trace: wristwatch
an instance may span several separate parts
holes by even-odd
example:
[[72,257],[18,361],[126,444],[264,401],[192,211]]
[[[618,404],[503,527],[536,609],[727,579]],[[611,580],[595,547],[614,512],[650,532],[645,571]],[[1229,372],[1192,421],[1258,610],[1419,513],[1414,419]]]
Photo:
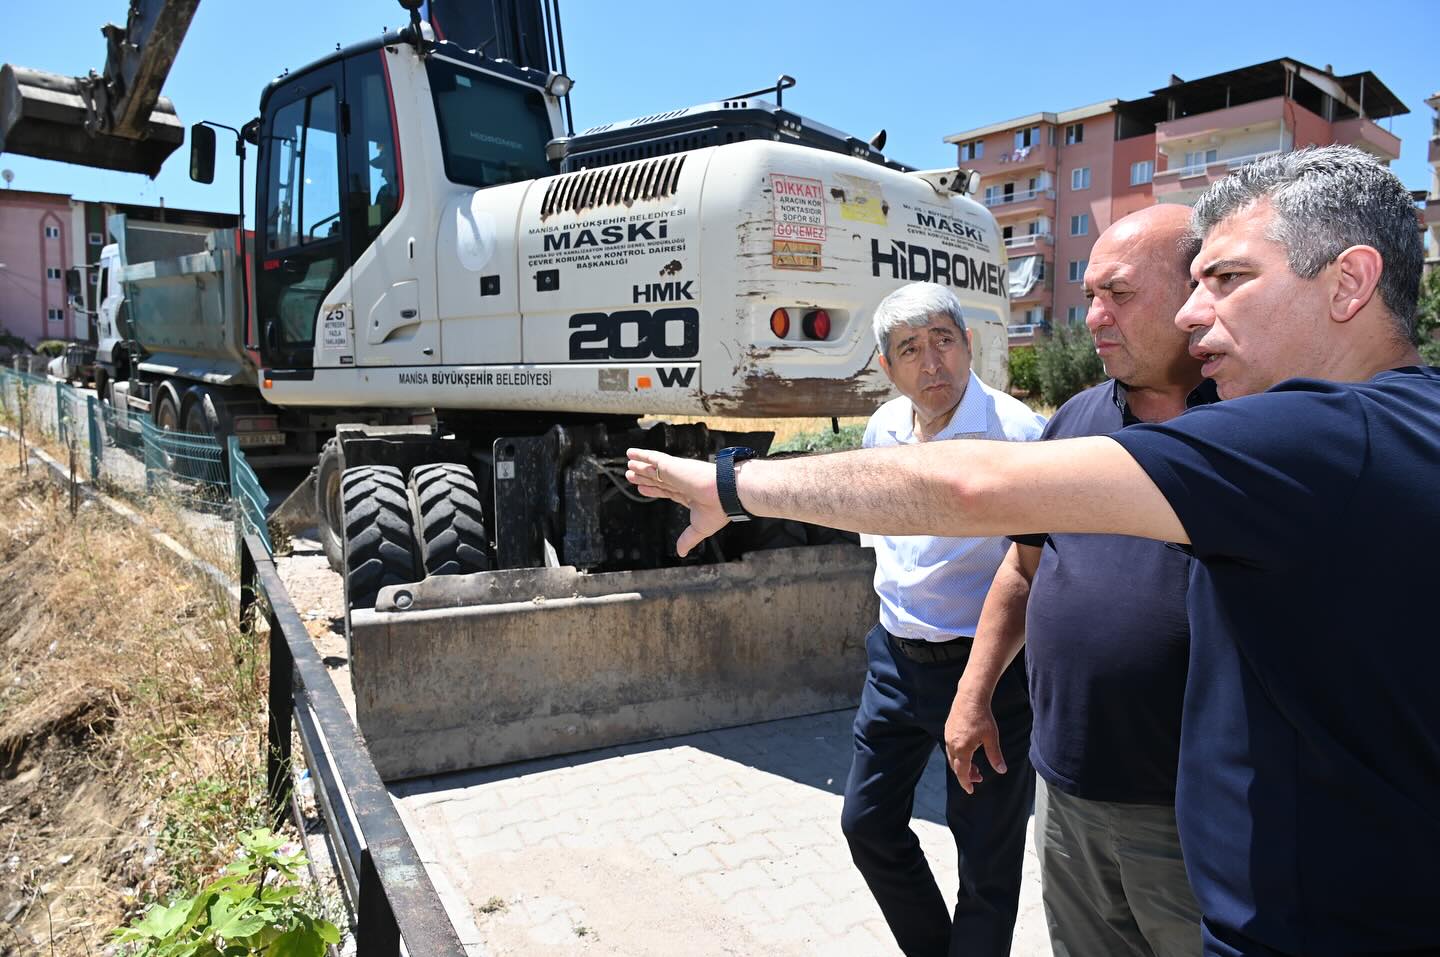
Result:
[[716,482],[719,499],[723,509],[732,522],[747,522],[752,518],[745,510],[738,496],[735,472],[735,464],[756,458],[758,454],[750,447],[727,447],[716,453]]

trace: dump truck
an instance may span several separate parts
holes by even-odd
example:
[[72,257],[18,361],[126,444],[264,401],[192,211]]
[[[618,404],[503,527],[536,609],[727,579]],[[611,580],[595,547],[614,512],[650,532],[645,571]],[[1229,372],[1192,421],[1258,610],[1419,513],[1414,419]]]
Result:
[[162,429],[211,436],[225,443],[232,434],[255,467],[314,465],[320,448],[341,421],[407,425],[430,418],[426,412],[372,408],[360,413],[313,406],[294,410],[277,408],[264,400],[259,387],[259,356],[249,344],[253,337],[246,310],[248,276],[242,251],[251,239],[241,228],[211,230],[132,221],[122,213],[109,217],[107,227],[114,241],[103,248],[97,265],[69,269],[66,279],[71,298],[78,300],[86,268],[97,270],[95,388],[101,403],[121,414],[112,415],[113,428],[138,433],[144,420]]

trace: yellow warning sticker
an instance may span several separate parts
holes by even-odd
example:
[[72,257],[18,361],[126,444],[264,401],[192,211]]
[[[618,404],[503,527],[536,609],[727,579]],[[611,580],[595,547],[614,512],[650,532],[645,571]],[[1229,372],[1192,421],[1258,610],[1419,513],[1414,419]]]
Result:
[[786,240],[772,240],[772,267],[778,269],[820,271],[822,267],[822,245],[815,243]]
[[844,174],[836,174],[836,185],[831,189],[831,195],[840,201],[842,219],[883,226],[887,223],[888,205],[884,199],[880,185],[872,180]]

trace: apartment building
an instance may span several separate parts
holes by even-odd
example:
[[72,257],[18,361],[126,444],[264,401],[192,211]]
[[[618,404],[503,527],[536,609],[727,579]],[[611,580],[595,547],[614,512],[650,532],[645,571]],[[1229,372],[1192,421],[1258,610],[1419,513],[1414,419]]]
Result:
[[1424,204],[1423,219],[1426,231],[1426,269],[1432,269],[1440,264],[1440,91],[1425,100],[1432,110],[1432,131],[1428,146],[1428,161],[1431,168],[1431,185]]
[[1170,84],[1136,100],[1113,99],[1056,113],[1040,112],[946,136],[944,141],[957,145],[958,165],[981,172],[981,198],[1000,224],[1010,261],[1013,343],[1028,342],[1035,328],[1045,323],[1082,321],[1087,308],[1082,281],[1093,241],[1116,219],[1157,202],[1192,204],[1208,185],[1235,168],[1266,156],[1311,144],[1349,143],[1390,162],[1399,157],[1400,140],[1375,122],[1409,111],[1371,71],[1340,76],[1287,57],[1189,81],[1172,76]]

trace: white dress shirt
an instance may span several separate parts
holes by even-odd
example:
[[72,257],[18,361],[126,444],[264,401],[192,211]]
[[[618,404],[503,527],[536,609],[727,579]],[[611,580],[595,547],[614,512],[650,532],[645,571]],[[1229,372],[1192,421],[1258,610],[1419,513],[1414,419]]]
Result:
[[[974,635],[985,597],[1010,541],[1004,537],[964,538],[911,535],[907,536],[866,536],[875,549],[877,567],[874,582],[880,601],[880,622],[891,634],[906,638],[935,641]],[[1018,400],[986,385],[972,371],[962,399],[947,426],[930,441],[953,439],[980,439],[1027,441],[1039,439],[1046,420]],[[869,418],[863,443],[866,448],[916,444],[912,403],[903,395],[884,404]]]

